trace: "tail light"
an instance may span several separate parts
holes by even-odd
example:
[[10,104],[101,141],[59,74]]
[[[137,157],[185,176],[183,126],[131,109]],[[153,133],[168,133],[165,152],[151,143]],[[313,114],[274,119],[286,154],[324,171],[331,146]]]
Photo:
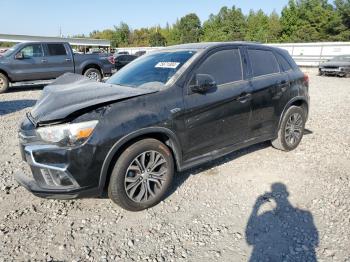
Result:
[[108,58],[107,56],[107,60],[112,64],[115,64],[115,60],[114,56],[110,56]]
[[304,84],[305,82],[308,86],[309,82],[309,76],[308,75],[304,73]]

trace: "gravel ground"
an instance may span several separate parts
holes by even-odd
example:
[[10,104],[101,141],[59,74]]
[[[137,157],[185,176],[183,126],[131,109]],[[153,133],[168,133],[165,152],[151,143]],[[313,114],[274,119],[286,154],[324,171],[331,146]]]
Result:
[[[304,140],[295,151],[286,153],[273,149],[267,142],[241,150],[206,166],[179,174],[171,191],[166,199],[154,208],[138,213],[124,211],[107,199],[84,199],[65,201],[39,199],[14,182],[13,174],[17,172],[29,172],[26,164],[21,161],[16,133],[19,123],[38,97],[42,86],[18,87],[0,97],[0,261],[24,260],[74,261],[246,261],[250,259],[264,261],[270,254],[271,261],[350,261],[350,87],[350,79],[320,77],[312,75],[310,93],[312,98],[310,115]],[[275,252],[283,252],[284,259],[271,257]]]

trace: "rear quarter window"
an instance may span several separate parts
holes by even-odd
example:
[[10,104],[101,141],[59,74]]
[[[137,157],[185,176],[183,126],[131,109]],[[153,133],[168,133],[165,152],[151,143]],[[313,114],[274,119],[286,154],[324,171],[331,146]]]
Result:
[[272,51],[266,50],[252,49],[248,49],[248,53],[251,64],[254,78],[255,77],[272,74],[281,72],[280,71],[279,66],[275,56]]

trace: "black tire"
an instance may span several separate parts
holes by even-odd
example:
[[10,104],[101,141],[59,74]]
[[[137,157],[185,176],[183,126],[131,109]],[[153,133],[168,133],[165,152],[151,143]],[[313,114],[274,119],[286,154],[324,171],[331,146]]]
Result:
[[[298,146],[302,139],[304,131],[306,119],[306,114],[305,110],[301,107],[296,106],[292,106],[288,108],[284,115],[279,129],[277,138],[271,141],[273,147],[280,150],[285,151],[289,151],[293,150]],[[295,119],[299,119],[297,116],[300,116],[300,122],[295,123],[295,125],[291,125]]]
[[[155,139],[145,139],[137,142],[125,149],[118,159],[112,171],[108,188],[108,195],[111,200],[123,208],[130,211],[140,211],[151,207],[159,203],[163,198],[170,186],[174,175],[174,162],[172,154],[168,147],[166,145]],[[157,180],[159,182],[149,181],[155,179],[150,174],[163,173],[164,175],[155,177],[161,177],[163,181]],[[146,163],[147,158],[149,161],[143,173],[139,168],[139,164],[143,162]],[[162,168],[158,171],[147,169],[155,163],[162,163],[162,165],[154,165],[157,168]],[[163,159],[157,159],[158,153]],[[154,154],[152,159],[156,161],[151,161],[151,154]],[[147,199],[148,192],[151,198]],[[140,197],[140,202],[136,199]],[[142,159],[143,154],[145,157]],[[147,191],[143,193],[145,189]],[[137,165],[132,164],[137,163]]]
[[98,82],[101,82],[102,78],[102,74],[101,74],[100,70],[99,70],[95,68],[91,68],[87,69],[84,73],[84,76],[90,79],[94,80]]
[[5,75],[1,73],[0,74],[0,94],[6,92],[8,90],[9,86],[9,81],[6,75]]

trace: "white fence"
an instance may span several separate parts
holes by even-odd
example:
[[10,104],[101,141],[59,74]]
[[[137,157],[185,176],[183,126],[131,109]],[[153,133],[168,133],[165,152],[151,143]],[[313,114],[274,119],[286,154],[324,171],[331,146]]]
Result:
[[310,66],[312,67],[317,66],[321,63],[335,56],[340,55],[350,55],[350,42],[319,42],[317,43],[301,43],[279,44],[270,44],[268,45],[278,47],[288,51],[299,66]]
[[[350,54],[350,42],[316,42],[314,43],[295,43],[273,44],[266,44],[268,45],[278,47],[284,49],[288,51],[299,66],[308,66],[313,67],[317,66],[321,63],[335,56],[340,55]],[[126,51],[132,54],[142,50],[148,52],[162,47],[133,47],[131,48],[118,48],[116,52],[122,51]]]

